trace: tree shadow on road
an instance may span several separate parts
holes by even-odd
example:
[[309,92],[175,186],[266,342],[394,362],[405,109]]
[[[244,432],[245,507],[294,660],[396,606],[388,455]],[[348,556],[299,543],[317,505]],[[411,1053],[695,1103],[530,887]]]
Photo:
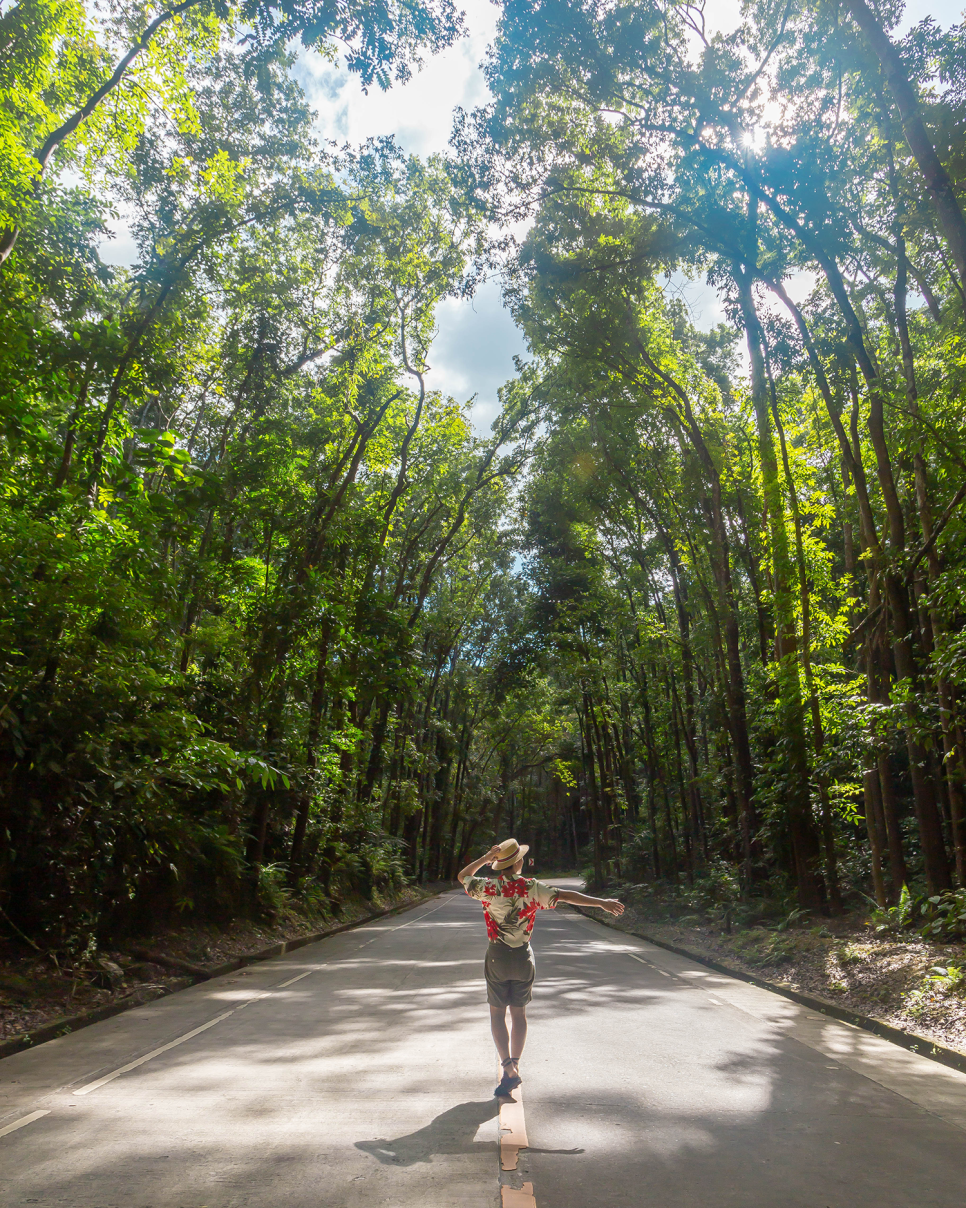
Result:
[[[419,943],[403,945],[404,931],[386,949],[391,960],[333,944],[331,964],[318,964],[318,980],[300,981],[105,1087],[76,1110],[57,1109],[4,1139],[0,1201],[88,1206],[108,1203],[268,1208],[356,1208],[381,1202],[396,1208],[493,1203],[497,1165],[496,1125],[477,1131],[498,1115],[495,1097],[459,1103],[404,1136],[351,1142],[351,1131],[388,1131],[423,1119],[451,1094],[484,1095],[492,1068],[481,965],[467,978],[461,937],[451,930],[435,937],[429,923]],[[691,1208],[964,1208],[962,1130],[909,1099],[916,1088],[933,1096],[948,1081],[949,1103],[958,1104],[957,1073],[903,1056],[908,1099],[846,1065],[850,1056],[873,1060],[867,1033],[819,1020],[835,1050],[805,1044],[791,1030],[803,1010],[779,997],[760,1018],[716,1002],[711,996],[626,957],[619,936],[596,938],[560,919],[547,918],[537,936],[539,977],[528,1058],[527,1102],[530,1170],[538,1203],[567,1208],[591,1204]],[[161,1007],[161,1020],[139,1051],[188,1025]],[[36,1068],[41,1051],[9,1057],[4,1072]],[[279,966],[278,978],[313,969],[319,953]],[[474,902],[451,904],[478,927]],[[453,1069],[478,1062],[454,1085]],[[483,944],[477,929],[465,944]],[[98,1026],[109,1039],[113,1020]],[[63,1043],[84,1044],[83,1032]]]
[[433,1155],[473,1153],[483,1145],[493,1146],[493,1142],[476,1142],[474,1138],[481,1125],[497,1116],[499,1111],[499,1101],[495,1098],[484,1101],[471,1101],[454,1106],[436,1117],[427,1125],[412,1133],[390,1140],[382,1139],[356,1142],[354,1147],[370,1154],[384,1165],[408,1166],[421,1162],[431,1162]]

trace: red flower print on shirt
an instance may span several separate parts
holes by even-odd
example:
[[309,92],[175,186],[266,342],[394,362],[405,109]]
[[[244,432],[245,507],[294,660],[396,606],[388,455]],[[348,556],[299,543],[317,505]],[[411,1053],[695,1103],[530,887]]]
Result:
[[502,882],[503,890],[503,896],[511,899],[515,897],[526,898],[529,892],[529,887],[525,879],[521,878],[520,879],[506,880]]
[[552,909],[556,904],[556,893],[549,887],[532,879],[521,877],[507,877],[494,880],[475,877],[464,882],[464,888],[468,895],[481,902],[483,908],[488,938],[492,940],[500,940],[512,947],[528,942],[534,927],[536,911],[540,909]]

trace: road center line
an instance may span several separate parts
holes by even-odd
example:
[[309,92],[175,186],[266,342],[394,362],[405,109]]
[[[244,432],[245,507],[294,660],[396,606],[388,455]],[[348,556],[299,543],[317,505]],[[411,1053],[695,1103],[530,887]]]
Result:
[[[529,1147],[526,1126],[522,1088],[518,1086],[514,1092],[517,1098],[501,1098],[499,1114],[499,1136],[501,1177],[503,1172],[517,1171],[520,1150]],[[527,1182],[518,1190],[501,1182],[501,1208],[537,1208],[533,1192],[533,1183]],[[502,1066],[499,1072],[502,1077]]]
[[40,1118],[50,1114],[50,1109],[45,1110],[39,1110],[18,1119],[0,1129],[0,1137],[5,1136],[23,1127]]
[[523,1183],[522,1190],[517,1190],[507,1186],[502,1187],[501,1208],[537,1208],[534,1196],[532,1182]]
[[522,1095],[522,1089],[518,1087],[516,1091],[519,1098],[515,1100],[511,1098],[501,1099],[499,1115],[500,1135],[500,1149],[501,1169],[504,1171],[517,1170],[520,1149],[528,1148],[528,1141]]

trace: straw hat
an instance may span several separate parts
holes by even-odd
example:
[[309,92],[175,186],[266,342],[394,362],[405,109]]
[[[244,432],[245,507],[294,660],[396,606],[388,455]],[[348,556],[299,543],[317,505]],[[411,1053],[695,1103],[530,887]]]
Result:
[[514,837],[499,843],[500,856],[491,862],[491,867],[496,871],[501,871],[512,866],[529,851],[529,845],[521,845]]

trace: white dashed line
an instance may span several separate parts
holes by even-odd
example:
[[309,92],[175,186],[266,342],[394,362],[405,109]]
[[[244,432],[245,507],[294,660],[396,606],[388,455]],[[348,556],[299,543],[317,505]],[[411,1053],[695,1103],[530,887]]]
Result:
[[[292,985],[313,973],[340,962],[336,960],[318,965],[264,991],[253,996],[241,1005],[221,1014],[213,1019],[111,1072],[74,1091],[75,1095],[85,1095],[94,1091],[123,1074],[133,1070],[165,1052],[191,1039],[239,1011],[271,995],[276,991]],[[379,938],[378,934],[355,949],[353,955]],[[390,932],[400,929],[417,920],[411,919],[390,929]],[[427,911],[416,918],[421,919],[441,908],[437,906],[434,910]],[[24,1119],[26,1123],[37,1116]]]
[[[87,1095],[120,1076],[137,1068],[156,1057],[198,1035],[252,1004],[311,975],[341,961],[337,960],[320,964],[268,989],[254,996],[241,1005],[223,1013],[194,1029],[93,1081],[73,1091],[73,1095]],[[0,1139],[49,1114],[51,1109],[38,1110],[16,1120],[0,1129]],[[395,927],[389,929],[390,933],[424,918],[442,908],[446,904],[445,899],[434,908],[407,920]],[[380,937],[381,931],[356,949],[353,955]]]
[[27,1125],[40,1118],[50,1114],[49,1109],[36,1111],[17,1120],[7,1125],[0,1129],[0,1137],[5,1136]]
[[318,969],[314,968],[302,973],[274,987],[276,989],[282,989],[288,987],[318,971]]
[[196,1036],[235,1013],[236,1008],[221,1015],[131,1062],[74,1091],[74,1095],[86,1095],[121,1075],[138,1067],[157,1056]]

